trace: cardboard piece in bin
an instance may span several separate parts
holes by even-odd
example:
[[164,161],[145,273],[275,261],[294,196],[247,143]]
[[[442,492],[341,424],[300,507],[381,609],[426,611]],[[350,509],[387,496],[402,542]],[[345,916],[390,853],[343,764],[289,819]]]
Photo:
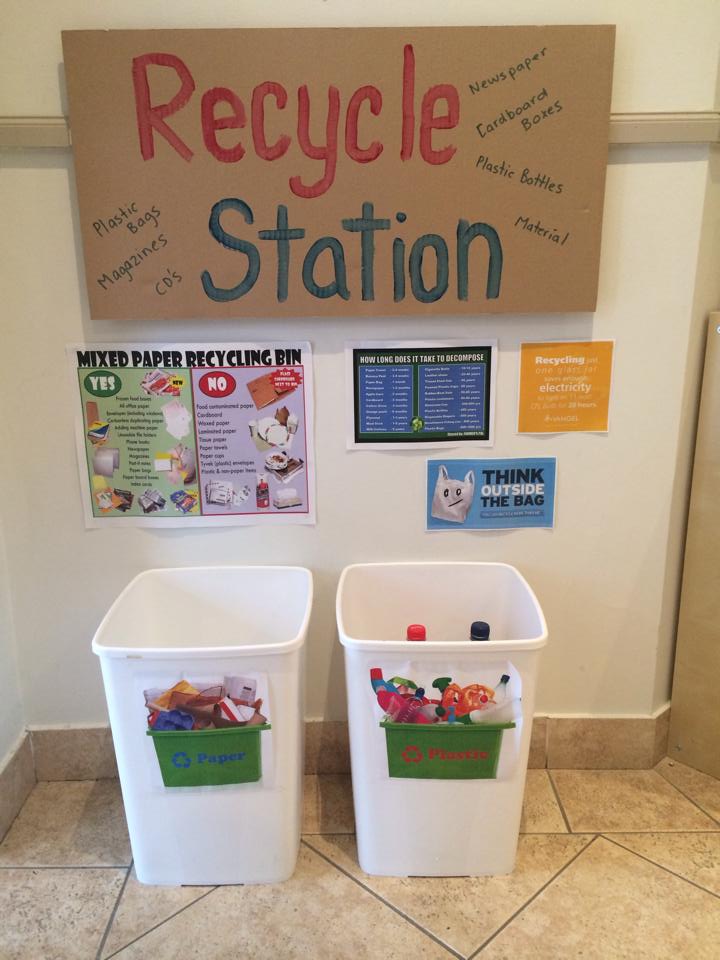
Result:
[[146,735],[152,737],[164,785],[168,787],[182,787],[209,786],[255,782],[262,778],[262,766],[260,733],[271,728],[271,724],[267,723],[262,725],[190,731],[159,732],[152,729],[146,730]]
[[498,724],[422,724],[381,721],[379,725],[385,729],[389,777],[393,778],[454,780],[459,779],[492,779],[496,777],[503,731],[517,726],[514,722]]
[[[186,680],[182,680],[162,693],[161,695],[152,700],[151,706],[156,709],[166,710],[170,709],[170,703],[173,695],[180,694],[186,694],[192,696],[197,696],[200,692]],[[147,701],[147,694],[149,690],[146,694],[146,703]],[[173,706],[178,706],[176,702]]]

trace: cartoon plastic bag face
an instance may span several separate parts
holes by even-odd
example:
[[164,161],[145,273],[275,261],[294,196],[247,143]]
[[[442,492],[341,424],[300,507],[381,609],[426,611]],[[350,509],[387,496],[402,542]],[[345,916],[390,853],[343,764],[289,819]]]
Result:
[[474,471],[470,470],[462,481],[450,478],[445,465],[439,467],[438,477],[432,501],[431,514],[433,518],[459,523],[463,523],[466,519],[472,503],[474,494]]

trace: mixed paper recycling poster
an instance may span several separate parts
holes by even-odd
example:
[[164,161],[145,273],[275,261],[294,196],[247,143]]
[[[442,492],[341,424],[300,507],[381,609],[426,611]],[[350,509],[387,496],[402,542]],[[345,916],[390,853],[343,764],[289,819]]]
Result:
[[307,342],[286,343],[81,345],[67,348],[78,395],[77,445],[87,526],[118,525],[189,526],[227,524],[314,523],[313,392],[311,347]]
[[64,31],[64,60],[90,310],[94,318],[348,317],[590,311],[595,309],[606,167],[615,27],[610,25]]
[[427,460],[427,483],[426,518],[427,530],[486,530],[534,527],[553,528],[556,482],[556,458],[471,459],[451,458]]
[[497,341],[451,341],[355,342],[346,344],[347,424],[347,445],[349,449],[400,449],[410,447],[444,447],[467,443],[489,446],[493,443],[495,372],[497,360]]

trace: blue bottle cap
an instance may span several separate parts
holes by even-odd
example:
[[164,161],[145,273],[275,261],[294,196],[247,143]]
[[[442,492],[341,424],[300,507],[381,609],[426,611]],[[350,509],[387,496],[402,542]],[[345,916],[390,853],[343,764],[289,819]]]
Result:
[[484,641],[489,640],[490,631],[489,624],[483,621],[476,621],[471,624],[470,633],[470,639],[474,641],[477,640]]

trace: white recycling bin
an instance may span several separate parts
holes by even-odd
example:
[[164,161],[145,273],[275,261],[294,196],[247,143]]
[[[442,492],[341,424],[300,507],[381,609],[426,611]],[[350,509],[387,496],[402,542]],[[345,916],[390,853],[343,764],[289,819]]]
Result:
[[145,884],[196,885],[271,883],[285,880],[293,873],[299,848],[302,800],[303,748],[303,651],[312,600],[312,575],[304,568],[279,566],[214,566],[149,570],[136,577],[114,602],[94,636],[91,647],[100,659],[137,879]]
[[[353,789],[359,863],[367,874],[395,876],[467,876],[508,874],[514,869],[532,725],[536,681],[541,651],[548,637],[541,606],[518,570],[503,563],[423,562],[352,565],[344,569],[338,586],[336,607],[339,638],[344,647]],[[491,628],[489,640],[470,641],[470,625],[483,620]],[[405,639],[410,623],[425,626],[425,641]],[[417,722],[416,712],[422,712],[428,722]]]

